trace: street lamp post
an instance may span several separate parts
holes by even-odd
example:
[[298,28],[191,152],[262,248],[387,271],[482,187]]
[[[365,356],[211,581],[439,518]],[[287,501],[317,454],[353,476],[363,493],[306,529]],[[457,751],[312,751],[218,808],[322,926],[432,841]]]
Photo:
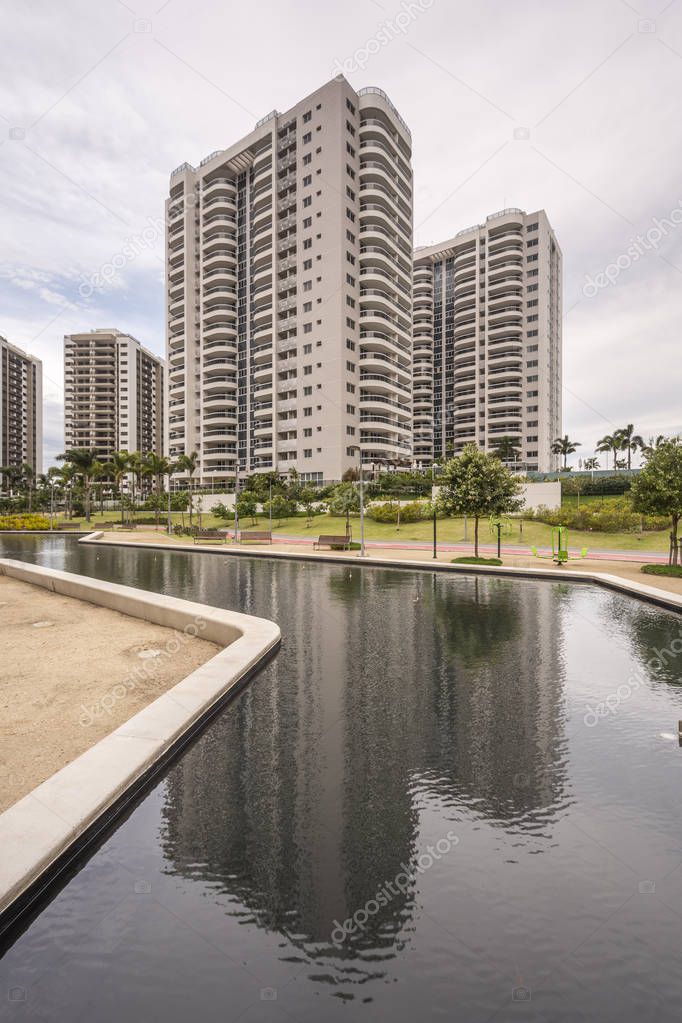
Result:
[[433,518],[433,559],[437,559],[437,519],[436,500],[434,492],[435,484],[435,478],[438,467],[435,462],[432,465],[432,496]]
[[360,546],[359,557],[365,557],[364,522],[364,487],[362,457],[362,451],[359,445],[353,445],[349,450],[357,449],[359,457],[359,487],[360,509]]
[[54,528],[54,490],[56,481],[53,477],[50,481],[51,491],[50,516],[50,529],[53,530]]
[[172,533],[172,523],[171,510],[172,506],[171,501],[171,475],[169,472],[167,475],[167,531],[169,537]]
[[239,476],[239,454],[237,449],[237,454],[235,472],[235,506],[234,504],[235,517],[234,542],[238,543],[239,516],[237,504],[238,500]]

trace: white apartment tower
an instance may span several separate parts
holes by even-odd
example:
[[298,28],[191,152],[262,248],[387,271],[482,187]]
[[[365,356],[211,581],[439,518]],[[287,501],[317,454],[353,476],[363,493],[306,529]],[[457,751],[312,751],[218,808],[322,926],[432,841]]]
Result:
[[171,457],[198,451],[201,484],[223,484],[239,473],[297,470],[305,480],[337,480],[362,457],[364,465],[406,465],[411,457],[411,334],[412,182],[410,132],[386,95],[375,87],[355,91],[341,75],[283,114],[273,110],[242,140],[205,158],[197,168],[185,163],[172,172],[167,207],[167,356],[169,375],[168,444]]
[[426,465],[459,453],[467,442],[492,451],[503,436],[513,440],[519,456],[507,460],[529,471],[547,471],[557,468],[557,457],[551,453],[552,440],[561,435],[562,337],[562,254],[544,210],[528,214],[513,207],[488,216],[484,224],[462,230],[448,242],[416,249],[414,264],[413,357],[414,461]]
[[66,335],[64,341],[65,448],[87,448],[96,450],[101,461],[108,461],[116,450],[164,454],[164,361],[145,349],[134,337],[113,329],[99,329],[88,332]]
[[42,362],[12,345],[0,335],[0,466],[20,468],[25,464],[30,465],[36,475],[42,473]]

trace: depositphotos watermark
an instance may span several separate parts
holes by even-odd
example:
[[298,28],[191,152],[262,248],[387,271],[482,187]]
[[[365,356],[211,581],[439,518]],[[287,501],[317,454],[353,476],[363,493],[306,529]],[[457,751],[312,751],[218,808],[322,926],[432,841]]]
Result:
[[347,57],[342,61],[337,58],[333,66],[333,75],[354,73],[366,67],[371,58],[392,42],[398,35],[404,35],[419,16],[433,7],[435,0],[403,0],[400,10],[392,19],[388,19],[382,23],[374,36],[367,40],[363,46],[357,48],[351,56]]
[[95,292],[101,293],[106,288],[111,286],[122,269],[137,258],[142,252],[151,248],[164,236],[166,223],[162,218],[154,218],[148,217],[146,227],[138,234],[127,238],[120,250],[112,256],[110,260],[102,264],[97,271],[87,276],[81,274],[81,282],[78,289],[79,296],[84,299],[90,298]]
[[[615,715],[620,705],[626,701],[638,690],[647,683],[647,679],[638,668],[632,673],[627,681],[619,686],[602,701],[593,706],[586,704],[586,712],[583,719],[584,723],[587,727],[595,727],[601,719],[611,715]],[[682,629],[679,636],[671,641],[669,645],[662,649],[655,649],[653,655],[646,663],[645,667],[651,672],[659,671],[666,666],[668,661],[678,657],[682,652]]]
[[593,276],[586,274],[582,292],[586,298],[592,298],[601,290],[615,284],[620,275],[648,253],[656,250],[664,239],[674,230],[682,224],[682,200],[679,200],[677,206],[672,209],[666,217],[652,219],[652,226],[644,233],[631,238],[628,248],[602,270]]
[[90,707],[81,704],[82,713],[78,720],[81,727],[89,727],[104,714],[111,715],[116,705],[135,689],[140,682],[153,679],[164,661],[174,656],[183,646],[206,628],[206,622],[199,615],[180,632],[176,630],[162,648],[154,652],[154,656],[149,658],[139,667],[134,669],[122,682],[117,684],[96,703]]
[[433,864],[447,854],[459,843],[459,838],[450,830],[445,837],[438,840],[434,846],[427,846],[425,852],[421,853],[413,864],[401,864],[401,869],[391,881],[387,881],[378,889],[373,898],[369,900],[349,918],[342,922],[335,920],[331,936],[332,943],[339,948],[348,938],[363,930],[368,920],[377,914],[381,908],[387,906],[399,893],[404,894],[408,891],[416,876],[427,872]]

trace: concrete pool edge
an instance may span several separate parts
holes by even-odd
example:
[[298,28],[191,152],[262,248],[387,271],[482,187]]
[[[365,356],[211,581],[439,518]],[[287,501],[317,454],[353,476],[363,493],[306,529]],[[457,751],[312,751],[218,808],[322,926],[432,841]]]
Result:
[[270,558],[332,564],[368,565],[372,567],[413,569],[504,577],[512,576],[524,578],[553,580],[583,584],[591,584],[616,591],[682,614],[682,595],[597,570],[567,571],[561,568],[530,568],[519,566],[492,566],[435,562],[428,560],[393,559],[368,555],[360,559],[357,554],[326,554],[317,552],[264,550],[251,547],[222,547],[194,544],[166,544],[149,541],[124,541],[105,539],[103,531],[96,531],[78,540],[78,544],[85,544],[188,553],[207,553],[226,556]]
[[190,629],[222,647],[220,652],[0,814],[0,934],[18,920],[63,870],[127,805],[148,782],[260,668],[280,644],[280,627],[268,620],[40,566],[0,558],[0,573],[70,596],[190,634]]

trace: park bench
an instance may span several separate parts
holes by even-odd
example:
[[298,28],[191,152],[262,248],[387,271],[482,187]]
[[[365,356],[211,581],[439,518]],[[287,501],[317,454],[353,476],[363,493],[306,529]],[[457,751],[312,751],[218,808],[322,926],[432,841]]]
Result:
[[251,541],[272,543],[272,534],[270,531],[252,530],[241,530],[239,536],[240,542]]
[[334,548],[348,549],[350,545],[350,537],[342,535],[320,535],[318,539],[314,544],[314,549],[319,549],[323,546]]
[[59,530],[74,530],[79,531],[81,528],[81,523],[69,520],[64,521],[60,521],[55,523],[56,528]]
[[194,534],[193,539],[194,543],[225,543],[227,535],[226,533],[217,529],[206,529],[204,530],[199,530]]

